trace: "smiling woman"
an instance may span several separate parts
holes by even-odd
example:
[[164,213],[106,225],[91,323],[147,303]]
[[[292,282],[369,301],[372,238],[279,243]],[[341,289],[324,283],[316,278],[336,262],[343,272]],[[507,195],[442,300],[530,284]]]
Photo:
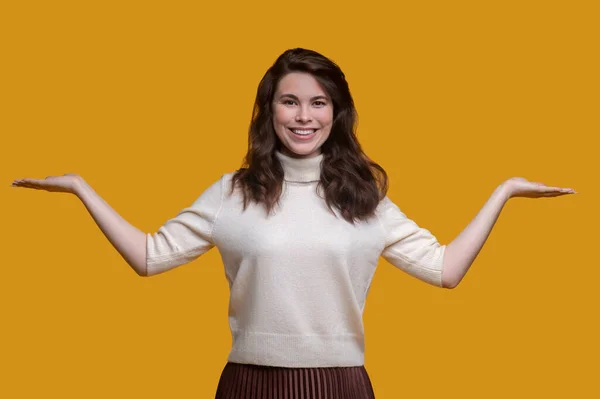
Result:
[[276,134],[283,145],[282,152],[293,157],[313,157],[320,154],[322,145],[329,136],[333,120],[333,107],[329,97],[311,74],[305,73],[292,72],[283,77],[278,84],[275,98],[273,123]]
[[101,230],[129,265],[141,276],[158,275],[190,262],[216,246],[221,254],[230,291],[229,318],[233,344],[216,388],[216,398],[373,399],[374,391],[365,367],[365,340],[362,316],[370,286],[380,257],[408,274],[437,287],[452,288],[458,285],[481,249],[506,201],[513,197],[553,197],[574,193],[573,189],[552,187],[518,178],[509,179],[501,184],[469,225],[448,245],[441,245],[432,233],[408,218],[387,195],[387,176],[384,170],[365,155],[355,135],[356,110],[344,75],[337,65],[319,53],[304,49],[292,49],[283,53],[266,73],[259,85],[249,132],[248,149],[243,167],[234,172],[223,174],[192,203],[152,234],[142,232],[123,219],[78,175],[49,176],[45,179],[18,179],[12,186],[75,194],[84,204]]
[[[247,167],[236,172],[233,177],[231,191],[237,186],[243,194],[245,207],[252,201],[263,205],[268,213],[272,211],[282,192],[284,172],[281,164],[275,155],[279,153],[298,160],[321,156],[323,163],[317,174],[318,188],[323,190],[325,203],[331,211],[339,211],[343,219],[351,223],[372,217],[377,207],[387,191],[388,181],[386,172],[363,152],[355,132],[357,115],[352,96],[344,74],[336,63],[315,51],[304,49],[291,49],[281,54],[265,74],[258,86],[253,116],[250,127],[248,152],[245,159]],[[302,162],[297,162],[301,168]]]

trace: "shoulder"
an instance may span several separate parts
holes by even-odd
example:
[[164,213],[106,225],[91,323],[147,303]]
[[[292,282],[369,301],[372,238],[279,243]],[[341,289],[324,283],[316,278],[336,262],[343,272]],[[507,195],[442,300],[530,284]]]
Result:
[[378,217],[387,215],[395,213],[402,213],[398,205],[393,201],[387,195],[382,199],[381,199],[377,207],[375,212]]
[[387,196],[385,196],[379,203],[376,209],[375,214],[381,225],[386,231],[397,227],[411,220],[409,220],[406,215],[400,208],[392,199]]
[[225,173],[222,175],[220,180],[224,182],[231,182],[233,178],[238,172],[236,171],[231,171],[226,173]]
[[221,203],[227,192],[228,184],[231,180],[234,174],[234,172],[222,174],[216,178],[209,184],[203,189],[195,201],[193,205],[205,205],[210,204],[217,205]]
[[216,201],[217,200],[222,202],[228,199],[239,198],[240,194],[239,185],[236,184],[234,188],[234,178],[238,171],[230,171],[223,174],[206,189],[202,195],[203,196],[209,197]]
[[234,175],[238,172],[227,172],[222,174],[209,185],[207,189],[210,190],[216,191],[226,189],[227,184],[231,183],[231,180],[232,182]]

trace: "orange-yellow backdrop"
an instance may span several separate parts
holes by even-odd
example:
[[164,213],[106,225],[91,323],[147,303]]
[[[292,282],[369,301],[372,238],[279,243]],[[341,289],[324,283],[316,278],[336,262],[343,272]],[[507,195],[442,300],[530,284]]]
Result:
[[367,153],[384,167],[391,177],[390,195],[408,215],[447,244],[468,224],[498,184],[513,175],[578,190],[580,194],[551,199],[513,199],[508,202],[491,236],[459,288],[443,291],[411,278],[382,260],[376,273],[365,310],[366,362],[378,398],[464,398],[597,397],[598,347],[598,226],[597,146],[592,143],[599,130],[598,9],[590,2],[509,1],[369,2],[361,5],[340,1],[279,2],[107,1],[4,2],[0,7],[1,55],[0,94],[2,233],[0,397],[11,398],[211,398],[231,344],[227,321],[228,289],[217,249],[189,264],[153,278],[139,278],[110,245],[75,196],[9,187],[14,178],[80,173],[127,221],[150,233],[192,201],[221,174],[238,168],[246,149],[246,134],[257,83],[282,50],[298,46],[318,50],[338,62],[346,73],[360,113],[359,137]]

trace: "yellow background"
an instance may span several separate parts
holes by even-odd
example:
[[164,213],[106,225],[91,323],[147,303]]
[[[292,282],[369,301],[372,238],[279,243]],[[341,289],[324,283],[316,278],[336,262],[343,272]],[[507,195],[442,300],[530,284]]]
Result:
[[365,310],[366,364],[377,398],[598,398],[598,277],[598,218],[599,48],[598,10],[593,1],[438,1],[368,2],[361,5],[340,1],[292,2],[93,1],[3,2],[0,8],[1,59],[0,90],[2,255],[0,285],[0,398],[211,398],[232,343],[227,323],[228,289],[217,249],[171,272],[150,278],[139,278],[110,245],[75,196],[9,187],[15,178],[79,173],[127,220],[145,232],[153,232],[223,174],[238,168],[245,153],[248,125],[258,81],[282,50],[298,46],[317,50],[336,61],[346,73],[360,115],[358,135],[368,155],[385,167],[391,179],[390,197],[416,222],[432,231],[443,244],[452,240],[471,220],[498,184],[513,175],[578,190],[579,194],[554,199],[511,199],[470,271],[457,290],[439,290],[406,275],[382,259],[375,276]]

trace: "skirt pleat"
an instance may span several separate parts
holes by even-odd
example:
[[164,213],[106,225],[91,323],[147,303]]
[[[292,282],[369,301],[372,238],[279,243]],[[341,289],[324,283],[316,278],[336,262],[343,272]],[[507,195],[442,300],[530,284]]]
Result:
[[288,368],[243,364],[228,362],[223,369],[216,392],[215,399],[374,399],[375,397],[370,379],[364,366],[348,367],[292,368]]

